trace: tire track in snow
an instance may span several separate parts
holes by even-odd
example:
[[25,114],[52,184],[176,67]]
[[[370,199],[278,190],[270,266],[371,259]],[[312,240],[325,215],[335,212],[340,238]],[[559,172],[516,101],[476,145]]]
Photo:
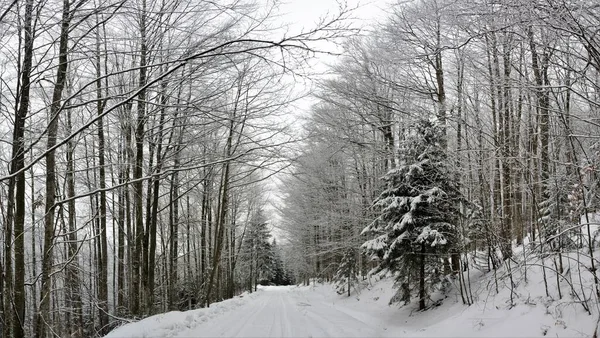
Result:
[[253,300],[222,316],[203,324],[192,331],[181,332],[181,337],[315,337],[352,337],[381,336],[381,331],[376,326],[349,314],[324,301],[323,296],[308,289],[297,289],[290,287],[272,287],[263,289]]
[[[272,319],[271,324],[269,328],[269,332],[267,336],[268,337],[272,337],[283,336],[280,334],[274,334],[274,330],[276,326],[276,324],[280,326],[281,326],[281,318],[282,317],[275,314],[271,316]],[[271,302],[273,301],[272,297],[270,298]],[[278,297],[278,302],[280,299],[280,297]],[[276,317],[280,317],[280,318],[278,318]]]
[[[289,323],[292,323],[289,318],[288,308],[289,306],[284,297],[280,295],[280,297],[282,304],[282,329],[281,336],[291,337],[293,336],[293,332],[291,326]],[[283,330],[284,326],[286,328],[285,333]],[[297,320],[293,322],[298,322]],[[287,325],[284,324],[288,323]]]
[[[228,321],[230,325],[212,326],[219,329],[219,336],[216,331],[213,333],[211,329],[207,332],[210,332],[208,336],[229,337],[247,337],[243,334],[247,331],[248,326],[257,321],[256,318],[264,311],[268,304],[269,297],[265,297],[265,295],[261,295],[255,299],[260,302],[257,305],[250,303],[246,304],[235,311],[235,313],[245,308],[249,305],[252,307],[257,307],[260,309],[251,311],[248,316],[241,316],[236,320]],[[228,318],[231,317],[232,314],[224,317]],[[220,319],[216,321],[222,321],[221,317]],[[209,325],[213,322],[209,322],[208,325]]]

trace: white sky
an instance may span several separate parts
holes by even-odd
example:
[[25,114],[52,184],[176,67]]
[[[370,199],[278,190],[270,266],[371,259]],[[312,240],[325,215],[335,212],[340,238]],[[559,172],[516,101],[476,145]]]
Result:
[[[356,28],[375,23],[378,18],[385,18],[384,9],[389,1],[385,0],[282,0],[283,2],[280,8],[280,23],[288,27],[288,36],[314,27],[323,18],[330,18],[339,13],[340,2],[347,4],[347,8],[355,8],[350,15],[352,19],[352,27]],[[280,196],[278,177],[273,177],[266,182],[266,194],[271,204],[265,207],[271,225],[276,226],[272,233],[280,243],[285,241],[277,227],[281,221],[277,208],[282,206]],[[317,74],[326,71],[326,64],[333,64],[336,60],[336,56],[324,54],[317,54],[317,58],[309,63],[313,66],[309,71]],[[293,104],[293,114],[288,118],[296,119],[307,114],[314,101],[310,96]],[[295,84],[297,92],[304,92],[310,88],[310,82],[296,78]],[[341,52],[334,43],[318,44],[318,48],[330,52]]]
[[[353,28],[357,28],[370,23],[376,22],[376,20],[385,16],[384,9],[389,0],[282,0],[281,12],[283,13],[282,22],[290,24],[290,30],[296,32],[313,27],[324,17],[331,17],[339,13],[340,3],[344,4],[348,9],[353,9],[350,15]],[[323,55],[325,62],[330,62],[334,60],[333,58]],[[330,49],[335,50],[333,44]]]
[[[327,21],[338,14],[341,6],[351,10],[348,16],[350,18],[346,23],[350,24],[352,28],[363,28],[361,27],[372,25],[386,16],[385,9],[392,0],[282,0],[279,12],[281,16],[279,19],[282,25],[287,26],[288,36],[312,29],[323,19]],[[337,56],[324,53],[318,53],[314,59],[309,60],[310,69],[306,69],[314,78],[328,70],[326,64],[332,64],[336,62]],[[339,53],[343,51],[334,43],[320,42],[312,46],[321,51]],[[313,101],[309,98],[296,104],[298,112],[301,115],[308,111]],[[311,83],[302,83],[303,79],[295,79],[299,92],[309,87]],[[266,2],[270,0],[268,0],[261,0]]]
[[307,26],[314,24],[319,18],[328,12],[335,13],[339,7],[340,2],[347,3],[349,8],[359,7],[353,14],[356,18],[365,20],[372,19],[379,14],[381,14],[381,10],[388,1],[384,0],[285,0],[281,11],[289,13],[288,16],[294,22]]

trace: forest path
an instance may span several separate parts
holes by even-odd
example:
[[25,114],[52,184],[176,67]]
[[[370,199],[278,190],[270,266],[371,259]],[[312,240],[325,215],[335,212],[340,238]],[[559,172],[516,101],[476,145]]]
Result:
[[235,309],[191,329],[179,332],[175,337],[369,337],[382,336],[381,326],[373,324],[380,322],[377,318],[372,318],[366,313],[354,311],[334,302],[331,297],[326,297],[321,293],[311,288],[285,287],[272,286],[263,288],[255,298]]

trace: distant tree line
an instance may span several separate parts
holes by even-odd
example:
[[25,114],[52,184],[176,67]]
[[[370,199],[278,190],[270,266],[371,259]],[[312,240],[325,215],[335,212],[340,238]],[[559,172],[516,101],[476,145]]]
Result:
[[505,1],[422,0],[397,2],[386,8],[387,18],[364,29],[362,34],[346,41],[342,59],[330,67],[330,75],[320,82],[312,112],[305,122],[306,137],[291,175],[285,182],[284,222],[294,254],[295,276],[307,282],[312,278],[335,281],[342,294],[376,273],[392,272],[396,277],[398,291],[393,301],[418,300],[420,310],[429,307],[432,292],[454,282],[467,305],[475,299],[468,279],[473,268],[489,272],[505,266],[510,279],[515,268],[522,268],[513,256],[513,246],[528,243],[524,257],[543,267],[545,281],[556,278],[556,289],[545,284],[546,294],[562,298],[567,287],[588,312],[593,298],[572,286],[580,283],[564,265],[564,251],[575,250],[586,253],[577,260],[580,270],[592,275],[594,294],[599,294],[590,213],[598,211],[598,146],[600,94],[600,44],[596,32],[600,22],[600,7],[593,2],[563,0]]

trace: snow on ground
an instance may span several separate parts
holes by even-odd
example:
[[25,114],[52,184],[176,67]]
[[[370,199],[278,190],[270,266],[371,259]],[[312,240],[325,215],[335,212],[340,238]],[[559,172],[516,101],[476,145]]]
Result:
[[[115,338],[152,337],[545,337],[592,337],[598,321],[600,306],[595,293],[590,258],[585,249],[562,254],[564,271],[560,274],[551,266],[558,266],[556,255],[540,254],[540,249],[525,241],[526,250],[521,246],[515,247],[514,258],[495,272],[484,272],[474,269],[463,275],[469,280],[475,301],[471,306],[464,305],[456,285],[444,294],[434,292],[433,299],[444,298],[441,305],[422,312],[417,311],[416,301],[404,306],[388,304],[395,291],[392,278],[386,277],[378,281],[376,276],[364,282],[360,291],[354,290],[351,297],[336,294],[332,285],[316,283],[310,286],[262,287],[256,292],[213,304],[210,308],[156,315],[118,328],[105,337]],[[594,257],[600,257],[600,250],[595,250]],[[587,305],[591,313],[585,310],[583,304]]]
[[[181,312],[171,312],[150,317],[136,323],[128,324],[110,333],[107,337],[117,338],[134,337],[354,337],[573,337],[591,337],[595,327],[595,317],[589,315],[580,307],[567,302],[552,301],[548,298],[522,299],[513,308],[508,305],[506,295],[502,291],[497,295],[483,295],[478,302],[467,308],[456,295],[448,297],[440,307],[423,312],[417,312],[412,304],[407,306],[387,305],[393,293],[391,279],[384,279],[350,297],[337,295],[329,284],[321,284],[299,287],[265,287],[252,294],[213,304],[210,308]],[[530,285],[534,288],[544,288],[539,285]]]
[[210,322],[228,312],[248,302],[252,302],[259,294],[245,294],[218,303],[212,304],[210,308],[206,308],[187,311],[173,311],[148,317],[140,321],[124,325],[110,332],[105,338],[135,338],[143,337],[148,338],[177,337],[180,332],[194,328],[206,322]]
[[137,337],[307,337],[374,337],[383,335],[378,318],[362,311],[354,311],[350,308],[335,306],[337,296],[331,287],[274,287],[262,287],[258,292],[230,301],[213,304],[210,308],[183,312],[172,312],[147,318],[139,322],[125,325],[106,336],[114,338]]

